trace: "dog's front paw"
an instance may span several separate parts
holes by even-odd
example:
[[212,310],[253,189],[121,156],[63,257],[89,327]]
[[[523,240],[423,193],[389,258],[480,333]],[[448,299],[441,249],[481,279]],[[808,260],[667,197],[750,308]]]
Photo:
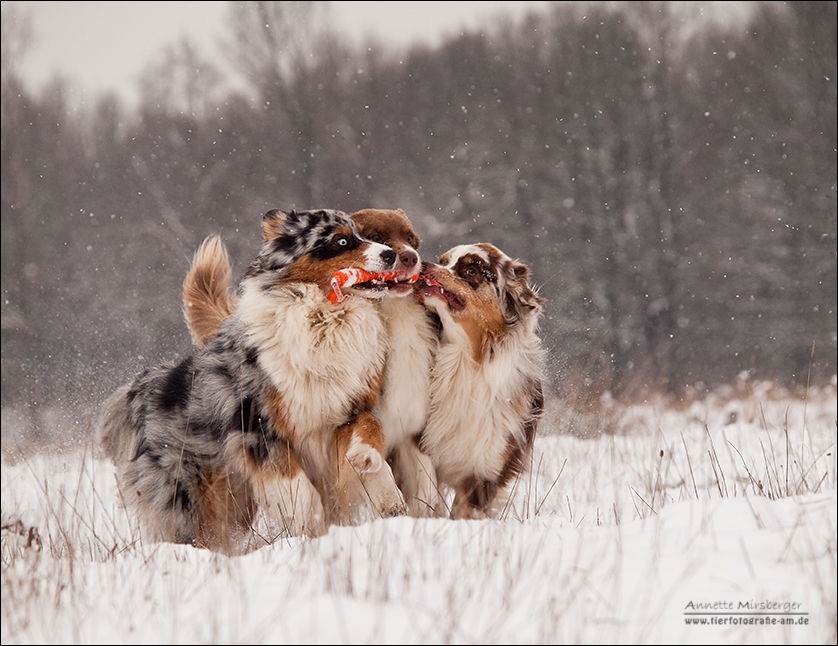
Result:
[[359,473],[373,473],[378,472],[381,468],[383,461],[380,453],[357,438],[354,437],[349,449],[346,454],[346,459],[355,471]]
[[376,511],[380,517],[385,518],[403,516],[407,514],[407,506],[403,496],[391,478],[378,477],[375,485],[369,486],[371,497],[371,501]]
[[392,504],[381,509],[379,513],[382,518],[387,518],[403,516],[407,514],[407,507],[403,500],[396,500]]
[[384,463],[380,471],[373,474],[365,474],[361,478],[373,509],[378,517],[386,518],[407,515],[407,505],[402,493],[396,485],[392,472],[388,464]]

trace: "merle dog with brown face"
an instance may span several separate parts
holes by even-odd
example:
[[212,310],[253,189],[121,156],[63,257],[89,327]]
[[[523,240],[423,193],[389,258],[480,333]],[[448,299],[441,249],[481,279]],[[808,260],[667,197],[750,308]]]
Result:
[[244,274],[235,308],[212,339],[177,363],[147,369],[106,401],[99,430],[105,451],[115,461],[122,498],[138,515],[143,532],[151,539],[190,543],[223,551],[235,551],[259,507],[292,534],[318,534],[330,523],[350,523],[365,509],[382,516],[403,514],[406,507],[384,456],[385,444],[381,426],[372,412],[378,401],[387,350],[387,338],[378,300],[388,289],[378,281],[347,287],[348,298],[336,305],[328,301],[333,272],[354,267],[373,273],[392,271],[397,255],[391,248],[363,237],[351,217],[339,211],[323,210],[284,213],[275,209],[263,216],[263,249]]
[[495,515],[506,499],[510,484],[526,468],[543,405],[542,385],[543,351],[537,331],[539,317],[544,301],[529,284],[530,270],[522,263],[509,257],[492,244],[459,245],[441,256],[438,265],[427,263],[423,271],[427,278],[416,283],[417,293],[428,309],[438,315],[441,323],[441,335],[432,370],[430,413],[420,444],[422,451],[431,457],[441,484],[451,487],[455,493],[450,512],[451,518],[479,518]]

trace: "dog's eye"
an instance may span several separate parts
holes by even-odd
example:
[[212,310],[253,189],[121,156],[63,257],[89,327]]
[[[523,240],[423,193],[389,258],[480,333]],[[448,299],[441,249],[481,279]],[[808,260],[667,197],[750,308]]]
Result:
[[349,242],[347,238],[343,237],[342,237],[336,240],[337,245],[341,247],[345,247],[348,246]]
[[457,270],[459,277],[469,283],[472,288],[476,289],[482,284],[490,279],[485,265],[479,261],[470,261],[460,265]]

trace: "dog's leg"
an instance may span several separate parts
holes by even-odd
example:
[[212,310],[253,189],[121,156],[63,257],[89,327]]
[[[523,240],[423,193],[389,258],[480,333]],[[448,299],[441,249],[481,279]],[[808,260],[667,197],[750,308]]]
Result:
[[430,457],[419,449],[417,437],[408,437],[392,448],[388,456],[398,485],[405,499],[409,515],[416,517],[438,517],[447,516],[443,498],[439,490],[439,485],[435,469]]
[[[323,533],[325,518],[323,503],[320,495],[303,470],[293,449],[286,440],[273,436],[270,441],[252,434],[235,434],[228,440],[227,449],[228,462],[246,474],[257,505],[282,529],[292,536],[306,535],[317,536]],[[254,439],[256,444],[247,444]]]
[[247,485],[238,473],[234,475],[223,469],[204,469],[201,474],[199,487],[200,495],[200,503],[197,507],[199,514],[196,518],[196,536],[194,541],[196,545],[229,554],[241,553],[241,540],[245,537],[254,517],[254,501]]
[[491,517],[492,508],[498,493],[498,485],[496,481],[471,477],[455,486],[455,496],[452,505],[450,517],[454,519],[483,519]]
[[405,501],[395,482],[392,471],[383,454],[384,438],[379,422],[370,412],[364,412],[337,430],[337,497],[335,514],[338,521],[344,524],[355,521],[359,510],[365,503],[369,504],[375,517],[388,517],[402,515],[406,512]]
[[440,517],[445,515],[445,506],[434,466],[430,457],[416,447],[414,451],[416,468],[415,488],[411,505],[411,515],[422,517]]
[[324,511],[320,495],[300,468],[297,473],[291,477],[277,473],[261,480],[261,497],[260,503],[271,518],[292,536],[307,535],[312,537],[321,535],[324,530]]

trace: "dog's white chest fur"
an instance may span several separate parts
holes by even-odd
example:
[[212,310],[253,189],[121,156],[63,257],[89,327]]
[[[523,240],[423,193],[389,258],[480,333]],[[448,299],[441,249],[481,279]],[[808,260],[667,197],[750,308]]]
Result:
[[359,297],[349,297],[340,307],[330,304],[316,286],[299,283],[266,290],[246,285],[239,306],[239,315],[246,325],[250,341],[259,349],[259,362],[279,392],[284,393],[290,422],[304,434],[332,428],[345,422],[351,405],[369,392],[371,385],[375,385],[384,365],[386,353],[386,338],[378,303]]
[[456,342],[442,344],[438,352],[432,378],[430,415],[423,439],[423,447],[431,454],[443,480],[454,482],[471,475],[492,479],[497,477],[505,461],[510,440],[523,444],[523,432],[521,421],[529,403],[525,396],[527,375],[522,369],[521,361],[510,348],[481,363],[475,362],[469,349]]
[[388,339],[388,352],[381,398],[375,412],[382,425],[388,447],[404,441],[407,437],[421,433],[427,420],[429,404],[429,387],[431,364],[436,343],[436,334],[423,306],[411,297],[382,299],[382,312]]

